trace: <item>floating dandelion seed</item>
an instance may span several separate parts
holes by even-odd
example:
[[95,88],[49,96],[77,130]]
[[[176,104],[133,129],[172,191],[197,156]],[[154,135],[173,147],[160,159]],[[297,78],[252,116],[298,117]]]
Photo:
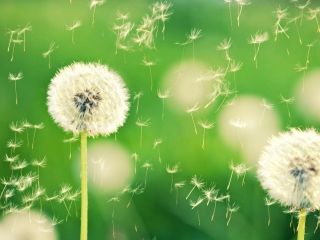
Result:
[[249,41],[250,44],[254,44],[254,48],[255,52],[254,57],[253,59],[256,65],[256,68],[258,68],[257,61],[257,56],[260,49],[260,46],[262,42],[268,41],[269,37],[269,36],[268,32],[261,33],[263,32],[259,31],[253,36],[251,34],[251,39]]
[[9,43],[8,46],[7,51],[9,52],[10,51],[10,47],[13,40],[13,36],[21,30],[19,29],[15,29],[17,30],[10,30],[6,33],[10,35]]
[[71,31],[72,31],[72,42],[74,45],[74,30],[79,27],[82,26],[82,21],[80,20],[75,19],[71,24],[72,25],[67,26],[69,25],[66,25],[66,30]]
[[149,69],[150,76],[150,80],[151,92],[153,88],[153,81],[151,67],[152,66],[157,65],[155,64],[159,61],[158,60],[154,61],[148,61],[145,55],[144,58],[142,61],[142,63],[143,65],[148,67]]
[[194,186],[189,193],[186,198],[187,200],[195,188],[201,189],[203,187],[204,183],[203,179],[199,178],[199,180],[195,174],[194,178],[193,176],[190,183],[193,185],[194,185]]
[[127,208],[130,206],[132,199],[134,195],[138,195],[144,192],[144,188],[141,188],[141,184],[136,187],[137,188],[131,189],[129,188],[128,190],[131,195],[130,199],[127,205]]
[[206,129],[210,129],[214,126],[214,122],[209,122],[206,120],[198,120],[198,124],[204,129],[203,133],[202,142],[202,148],[204,151],[204,145],[205,133]]
[[199,196],[196,202],[192,202],[194,201],[190,200],[190,205],[192,208],[193,209],[199,205],[203,202],[204,198],[200,197]]
[[240,17],[242,12],[243,6],[251,4],[252,3],[246,0],[235,0],[236,4],[237,2],[238,8],[238,12],[237,21],[239,27],[240,25]]
[[15,46],[16,44],[20,44],[24,41],[19,39],[14,39],[12,40],[13,46],[12,51],[11,62],[12,62],[14,58],[14,54]]
[[237,128],[238,138],[241,145],[243,148],[243,144],[240,137],[240,129],[244,128],[245,126],[246,128],[246,123],[240,119],[239,118],[237,119],[231,119],[229,122],[229,124]]
[[159,89],[157,93],[158,95],[158,97],[162,99],[162,120],[164,116],[164,99],[169,98],[171,94],[171,89],[168,89],[162,93]]
[[268,226],[270,226],[270,206],[276,203],[276,200],[273,199],[267,196],[265,199],[265,204],[267,205],[268,209]]
[[214,197],[217,195],[218,191],[218,190],[215,189],[215,184],[213,183],[212,182],[209,186],[209,187],[202,189],[203,195],[204,193],[205,198],[207,201],[207,206],[208,206],[210,202],[214,201]]
[[69,143],[69,158],[70,160],[72,156],[71,143],[77,141],[78,140],[78,136],[74,136],[68,139],[63,140],[63,142],[68,143]]
[[140,161],[139,157],[137,153],[135,153],[131,155],[131,158],[134,159],[135,163],[135,175],[136,173],[136,164],[139,160]]
[[[160,20],[162,23],[162,30],[163,40],[164,40],[165,22],[168,21],[170,14],[171,16],[173,12],[169,10],[172,6],[172,4],[165,1],[166,2],[162,2],[157,2],[155,3],[151,6],[150,7],[152,11],[152,15],[156,22]],[[158,23],[156,26],[157,30],[158,28]]]
[[106,1],[104,0],[91,0],[90,5],[90,11],[93,7],[93,14],[92,23],[92,27],[94,27],[95,17],[96,6],[98,5],[99,6],[103,5]]
[[147,180],[148,172],[149,168],[151,168],[151,170],[153,165],[147,162],[145,162],[141,167],[146,169],[145,178],[145,183],[144,190],[146,188]]
[[304,3],[306,4],[299,4],[297,3],[295,4],[297,8],[301,10],[301,14],[300,12],[301,17],[300,26],[302,26],[302,22],[304,15],[304,10],[309,4],[310,6],[311,1],[309,0],[308,0]]
[[54,50],[58,48],[58,46],[55,46],[55,42],[51,42],[49,48],[50,49],[46,52],[45,52],[42,54],[44,58],[48,57],[49,60],[48,63],[49,61],[48,65],[50,70],[51,66],[51,54]]
[[230,22],[231,28],[233,28],[233,24],[231,10],[231,4],[232,0],[224,0],[225,3],[228,3],[229,12]]
[[136,126],[137,124],[140,128],[140,148],[142,145],[142,127],[148,127],[150,124],[150,118],[143,122],[142,119],[143,118],[139,118],[136,122]]
[[20,125],[18,122],[14,123],[16,122],[12,122],[9,126],[9,127],[15,134],[15,138],[14,138],[16,142],[17,137],[16,136],[17,133],[22,133],[24,129],[23,125]]
[[291,116],[290,112],[289,107],[288,105],[293,103],[295,99],[294,97],[288,98],[289,99],[284,98],[280,93],[280,96],[279,96],[281,100],[281,102],[286,104],[289,118],[291,118]]
[[11,73],[9,73],[9,75],[8,79],[12,81],[14,81],[15,85],[15,90],[16,100],[16,104],[18,104],[18,99],[17,92],[16,83],[17,81],[22,79],[23,77],[23,75],[20,71],[19,73],[15,75]]
[[234,74],[233,73],[234,77],[233,75],[234,78],[235,88],[237,87],[235,75],[235,72],[239,71],[241,68],[243,64],[244,63],[240,62],[231,61],[229,72],[233,72]]
[[135,93],[134,96],[133,100],[135,101],[136,99],[137,101],[136,113],[138,113],[139,108],[140,98],[142,97],[143,93],[141,90],[139,93]]
[[231,220],[232,214],[234,212],[238,211],[240,207],[240,206],[234,204],[236,203],[233,203],[231,207],[229,204],[227,208],[227,212],[228,212],[230,213],[229,218],[227,222],[227,226],[228,226]]
[[22,125],[25,130],[26,128],[27,140],[27,146],[29,149],[29,137],[28,128],[32,128],[32,124],[30,124],[26,119],[22,121]]
[[169,165],[166,165],[166,170],[170,175],[171,173],[171,183],[170,194],[173,190],[173,174],[174,174],[180,171],[180,163],[176,163],[178,164],[173,165],[171,169]]
[[47,167],[46,166],[47,157],[45,155],[45,157],[40,160],[41,159],[34,159],[31,164],[36,167],[37,167],[38,177],[37,176],[38,182],[38,188],[40,185],[40,170],[39,172],[40,167],[43,168]]
[[108,202],[113,202],[113,206],[112,215],[111,220],[112,218],[112,233],[114,239],[116,237],[115,233],[114,220],[115,211],[114,210],[114,206],[116,202],[120,202],[119,198],[118,197],[114,197],[110,199],[109,198]]
[[155,139],[153,147],[153,149],[157,148],[158,152],[158,157],[160,164],[161,162],[160,149],[159,145],[162,143],[162,139],[160,137],[159,139]]
[[231,170],[232,171],[231,174],[227,188],[227,190],[229,189],[231,182],[234,171],[237,175],[237,179],[238,178],[241,176],[243,176],[242,186],[243,184],[244,186],[244,181],[246,172],[251,168],[247,168],[245,164],[243,164],[243,163],[236,166],[234,166],[232,160],[229,166],[229,167]]
[[183,47],[183,51],[182,58],[183,60],[184,50],[184,46],[190,43],[192,43],[193,47],[192,45],[193,57],[193,63],[195,60],[195,56],[194,41],[199,38],[201,37],[201,29],[198,29],[195,28],[191,29],[191,30],[190,34],[187,34],[187,41],[183,43],[176,43],[182,45]]
[[320,27],[318,19],[318,15],[320,12],[320,7],[315,8],[317,9],[313,9],[309,8],[308,11],[309,9],[309,15],[307,17],[308,20],[312,20],[315,19],[317,26],[317,32],[320,32]]
[[231,47],[232,41],[231,43],[231,38],[227,39],[225,39],[217,46],[217,50],[224,51],[224,55],[227,61],[228,61],[228,65],[224,73],[220,75],[220,74],[215,76],[214,78],[218,77],[220,76],[224,78],[229,69],[230,64],[232,60],[229,54],[229,48]]
[[29,22],[23,29],[19,30],[17,34],[18,34],[18,36],[22,35],[23,34],[24,50],[25,52],[26,48],[26,31],[30,31],[32,30],[32,26],[29,25]]
[[303,17],[300,15],[298,16],[297,16],[293,18],[288,20],[288,23],[294,22],[295,24],[296,29],[297,31],[298,37],[300,44],[302,44],[302,40],[301,38],[299,29],[297,24],[297,20]]
[[34,148],[34,144],[36,131],[38,129],[43,129],[44,128],[44,124],[43,123],[39,123],[41,124],[33,125],[32,128],[34,128],[34,131],[32,145],[32,150]]
[[292,128],[288,132],[281,132],[278,136],[274,136],[268,141],[268,145],[264,149],[259,159],[257,172],[258,178],[263,188],[267,191],[269,196],[284,206],[288,206],[292,209],[299,210],[298,239],[304,239],[304,233],[306,214],[310,209],[317,210],[320,208],[320,192],[317,190],[320,183],[320,176],[319,172],[320,166],[320,154],[318,150],[320,146],[320,134],[313,129],[301,130]]
[[11,156],[15,151],[15,149],[21,147],[23,142],[21,141],[23,140],[19,140],[11,139],[13,140],[9,140],[7,143],[7,147],[11,148]]
[[217,193],[213,198],[214,204],[214,209],[211,217],[211,221],[215,220],[214,219],[216,208],[216,206],[217,202],[221,202],[226,199],[229,201],[230,195],[226,194],[228,195],[222,195],[218,197],[218,190]]
[[198,102],[192,107],[187,109],[186,112],[189,113],[190,113],[192,120],[192,121],[194,128],[196,134],[197,134],[197,130],[193,115],[193,111],[194,112],[198,111],[200,107],[198,106]]
[[[281,33],[285,34],[286,37],[289,38],[289,35],[285,32],[289,29],[285,27],[282,27],[281,23],[282,19],[286,19],[288,15],[287,8],[282,10],[279,5],[276,11],[273,12],[277,19],[275,26],[274,25],[275,31],[275,40],[276,42],[279,32],[281,35]],[[288,50],[287,51],[288,53]]]
[[176,206],[178,203],[178,189],[183,187],[185,185],[185,181],[181,181],[183,182],[178,182],[174,184],[174,185],[176,192]]
[[260,126],[265,112],[265,110],[271,110],[273,107],[273,105],[268,103],[264,97],[262,100],[262,103],[260,104],[263,108],[263,111],[259,122],[259,126]]

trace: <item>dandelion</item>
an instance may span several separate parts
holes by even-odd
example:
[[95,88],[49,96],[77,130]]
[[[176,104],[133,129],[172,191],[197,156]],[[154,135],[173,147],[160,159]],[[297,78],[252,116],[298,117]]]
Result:
[[43,129],[44,128],[44,124],[42,123],[34,125],[31,127],[34,128],[34,131],[32,145],[32,150],[34,148],[34,144],[36,131],[38,129]]
[[178,163],[174,165],[173,164],[172,168],[168,165],[166,165],[166,170],[170,175],[171,173],[171,183],[170,194],[173,190],[173,174],[175,174],[180,171],[180,163]]
[[145,178],[145,184],[144,188],[146,188],[147,181],[147,177],[149,168],[152,168],[153,165],[147,162],[145,162],[141,167],[146,169]]
[[129,188],[128,190],[131,195],[131,196],[127,205],[127,208],[130,206],[132,199],[134,195],[138,195],[144,192],[144,188],[141,188],[141,184],[136,187],[137,188],[131,189]]
[[195,54],[194,41],[199,38],[201,37],[201,31],[203,30],[194,28],[192,29],[191,30],[190,34],[187,34],[187,38],[188,38],[186,42],[181,44],[181,45],[185,45],[191,43],[192,43],[193,60],[194,63],[195,58]]
[[196,202],[192,202],[194,201],[190,200],[190,205],[192,208],[193,209],[199,205],[203,202],[204,198],[200,197],[199,196]]
[[178,203],[178,189],[183,187],[185,185],[185,181],[181,181],[183,182],[178,182],[174,184],[174,185],[176,192],[176,206]]
[[[254,57],[253,59],[256,64],[256,69],[257,67],[257,56],[260,49],[260,44],[268,40],[269,38],[268,32],[265,32],[263,33],[259,31],[253,36],[251,34],[251,38],[249,42],[250,44],[254,44],[254,48],[255,52]],[[256,46],[257,45],[259,46]]]
[[285,34],[286,37],[289,38],[289,35],[285,32],[289,29],[285,27],[282,27],[281,23],[282,19],[286,19],[288,15],[288,9],[282,9],[281,10],[280,5],[275,12],[273,12],[277,19],[276,23],[274,29],[275,27],[275,40],[276,42],[279,33],[281,33]]
[[70,160],[72,156],[71,151],[72,153],[71,148],[71,143],[77,141],[78,140],[78,136],[74,136],[68,139],[63,140],[63,142],[69,143],[69,158]]
[[79,27],[82,26],[82,21],[80,20],[75,19],[72,24],[68,26],[67,24],[66,26],[66,30],[71,31],[72,31],[72,42],[74,45],[74,30]]
[[228,212],[230,213],[229,218],[227,222],[227,226],[228,226],[231,220],[232,214],[234,212],[239,211],[237,210],[241,207],[237,205],[234,204],[236,203],[233,203],[231,207],[229,204],[227,208],[227,212]]
[[162,99],[162,120],[164,116],[164,99],[169,98],[171,94],[171,89],[167,89],[167,90],[163,92],[162,93],[159,89],[157,93],[158,95],[158,97]]
[[194,112],[198,111],[200,107],[198,106],[198,102],[192,107],[187,109],[186,112],[189,113],[190,113],[192,120],[192,121],[194,128],[196,134],[197,134],[197,130],[193,115],[193,111]]
[[203,179],[199,178],[199,180],[195,174],[194,178],[193,176],[190,183],[195,186],[193,186],[193,187],[187,196],[186,198],[187,200],[195,188],[200,189],[202,188],[204,184]]
[[9,53],[11,44],[13,41],[13,36],[20,31],[20,29],[16,29],[14,30],[10,30],[6,33],[10,35],[9,43],[8,46],[7,50]]
[[49,61],[48,60],[49,68],[50,70],[51,66],[51,54],[54,50],[58,48],[58,46],[55,46],[55,42],[51,42],[49,47],[48,51],[47,51],[42,54],[44,58],[48,57]]
[[294,97],[288,98],[284,98],[280,93],[280,96],[279,96],[281,100],[281,102],[286,104],[287,109],[289,118],[291,118],[291,116],[290,112],[289,107],[288,105],[293,103],[295,99]]
[[9,73],[8,79],[12,81],[14,81],[15,85],[15,90],[16,100],[16,104],[18,104],[18,99],[17,92],[16,83],[17,81],[22,79],[23,77],[23,75],[20,71],[19,73],[15,75],[11,73]]
[[38,175],[38,188],[40,185],[40,179],[39,168],[42,167],[40,168],[45,168],[46,166],[46,159],[47,161],[46,155],[45,157],[40,160],[41,159],[35,159],[32,161],[32,165],[36,167],[37,167]]
[[230,168],[232,172],[231,173],[231,174],[227,188],[227,190],[229,189],[231,182],[234,171],[236,173],[238,178],[241,176],[243,176],[242,186],[244,183],[245,176],[246,172],[251,168],[247,168],[245,164],[243,164],[243,163],[236,166],[234,166],[232,160],[229,167]]
[[11,148],[11,156],[15,151],[15,149],[21,147],[23,142],[21,141],[23,140],[11,139],[13,140],[9,140],[7,143],[7,147]]
[[143,93],[142,91],[139,92],[134,94],[134,98],[133,99],[134,101],[137,100],[136,113],[138,113],[139,108],[140,98],[142,97]]
[[239,62],[231,61],[229,72],[233,72],[234,74],[233,73],[234,77],[233,75],[235,85],[235,89],[237,87],[235,75],[235,72],[239,71],[242,67],[243,63],[241,62]]
[[155,139],[153,147],[153,149],[157,148],[158,152],[158,157],[160,164],[161,162],[160,149],[159,145],[162,143],[162,139],[160,137],[159,139]]
[[119,198],[118,197],[114,197],[109,200],[107,201],[109,202],[113,202],[113,206],[112,215],[111,220],[112,218],[112,233],[114,239],[116,237],[115,233],[114,220],[114,218],[115,211],[114,210],[114,206],[116,202],[120,202]]
[[93,14],[92,23],[92,27],[94,27],[95,17],[96,6],[100,6],[104,4],[106,1],[104,0],[91,0],[90,5],[90,11],[93,7]]
[[232,0],[224,0],[225,3],[228,3],[229,12],[230,22],[231,28],[233,28],[233,25],[231,11],[231,4]]
[[273,107],[273,105],[268,103],[264,97],[262,100],[262,103],[260,104],[263,108],[263,110],[259,123],[260,126],[265,112],[265,110],[271,110]]
[[320,177],[319,173],[320,165],[320,155],[318,150],[320,146],[320,134],[313,129],[307,129],[303,131],[299,129],[292,128],[287,132],[282,132],[277,136],[273,136],[268,142],[262,153],[258,162],[258,168],[257,172],[258,178],[263,188],[267,191],[269,196],[284,206],[288,206],[295,209],[299,210],[298,240],[304,239],[304,233],[306,214],[311,209],[320,209],[320,193],[318,189],[320,182]]
[[151,6],[154,18],[157,20],[160,20],[162,23],[162,31],[161,31],[163,36],[163,40],[164,40],[165,22],[168,21],[169,17],[174,12],[170,11],[170,9],[172,6],[172,4],[165,1],[165,2],[160,1],[162,2],[157,2],[155,3]]
[[144,127],[148,127],[150,124],[150,118],[145,121],[142,121],[142,118],[140,118],[136,121],[136,125],[140,127],[140,148],[142,145],[142,128]]
[[21,40],[17,38],[18,39],[12,39],[11,41],[13,44],[12,52],[11,61],[12,62],[14,58],[14,54],[15,46],[16,44],[20,44],[24,41],[22,40]]
[[17,34],[19,35],[17,36],[19,36],[23,34],[24,50],[25,52],[26,48],[26,31],[30,31],[32,30],[32,26],[28,25],[30,24],[28,22],[27,24],[23,29],[19,30]]
[[26,129],[27,139],[27,146],[29,149],[29,139],[28,128],[31,128],[32,127],[32,123],[31,125],[26,119],[21,122],[23,123],[21,123],[23,128]]
[[[295,24],[296,29],[297,31],[298,37],[300,44],[302,44],[302,40],[300,34],[299,27],[298,29],[297,20],[303,17],[301,16],[303,15],[298,15],[300,16],[297,16],[293,18],[288,20],[288,23],[294,22]],[[302,18],[301,21],[302,23]]]
[[131,158],[134,159],[135,163],[135,175],[136,173],[136,165],[137,161],[139,161],[140,160],[138,155],[139,154],[135,153],[131,155]]
[[28,164],[25,160],[21,160],[16,162],[12,165],[12,170],[16,170],[20,171],[20,176],[22,176],[22,170],[28,166]]
[[252,3],[247,0],[235,0],[238,6],[238,11],[237,22],[239,27],[240,25],[240,17],[242,12],[243,6],[251,4]]
[[213,198],[214,204],[215,202],[214,207],[214,209],[211,217],[211,221],[215,220],[214,219],[216,208],[216,206],[217,202],[221,202],[226,199],[229,201],[230,195],[226,194],[227,195],[222,195],[218,197],[218,190],[217,193]]
[[142,63],[143,65],[148,67],[149,69],[150,76],[150,80],[151,92],[153,87],[153,82],[152,75],[151,66],[154,66],[158,61],[159,60],[153,61],[148,61],[146,58],[146,56],[144,56],[144,60],[143,58]]
[[202,191],[205,197],[206,200],[207,198],[207,206],[208,206],[210,202],[214,201],[214,198],[218,192],[219,191],[215,189],[215,184],[213,183],[212,182],[208,188],[204,188]]
[[296,2],[296,7],[301,10],[301,15],[300,13],[301,17],[300,26],[302,26],[302,22],[304,15],[304,10],[309,4],[310,6],[311,1],[309,0],[308,0],[303,4],[297,4]]
[[231,119],[229,122],[229,124],[237,128],[238,138],[241,145],[243,148],[243,144],[240,137],[240,129],[241,129],[245,127],[246,127],[246,123],[240,119],[239,118],[237,119]]
[[312,20],[315,19],[317,26],[317,32],[320,32],[320,27],[318,19],[318,15],[320,12],[320,7],[318,7],[314,9],[309,8],[308,11],[309,9],[309,15],[307,17],[308,20]]
[[24,128],[23,125],[19,125],[18,122],[14,123],[13,121],[9,126],[11,130],[15,133],[15,142],[16,140],[16,134],[19,133],[23,132]]
[[96,63],[75,63],[60,70],[51,81],[49,87],[47,100],[48,110],[54,121],[66,131],[71,132],[76,136],[81,135],[81,232],[81,240],[87,240],[88,197],[87,174],[87,136],[96,136],[101,135],[106,136],[117,131],[118,128],[124,124],[129,108],[128,98],[129,99],[128,91],[121,77],[106,66]]
[[276,200],[273,199],[267,196],[265,199],[265,204],[267,205],[268,209],[268,227],[270,224],[270,206],[276,203]]
[[204,151],[204,145],[205,133],[206,129],[211,129],[213,127],[214,123],[215,122],[209,122],[206,120],[199,120],[198,123],[204,130],[202,140],[202,148]]

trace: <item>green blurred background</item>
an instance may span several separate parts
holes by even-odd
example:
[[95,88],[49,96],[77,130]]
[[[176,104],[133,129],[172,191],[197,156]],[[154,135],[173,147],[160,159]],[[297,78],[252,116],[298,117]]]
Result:
[[[172,14],[166,24],[163,41],[159,23],[159,32],[155,39],[156,49],[144,49],[134,45],[133,51],[124,53],[121,49],[115,54],[116,35],[112,29],[115,23],[120,24],[116,12],[130,13],[128,21],[136,23],[129,40],[145,14],[150,14],[149,6],[154,1],[138,0],[109,0],[101,6],[96,7],[94,28],[91,24],[93,13],[88,1],[73,0],[71,5],[68,0],[49,1],[0,0],[0,103],[1,113],[0,156],[4,159],[6,154],[11,154],[6,142],[15,137],[8,125],[26,119],[33,124],[45,123],[44,129],[37,130],[33,149],[26,146],[26,132],[17,135],[25,143],[15,152],[29,163],[35,158],[47,157],[47,166],[40,170],[40,181],[48,196],[58,193],[64,183],[69,183],[74,189],[79,189],[79,142],[72,143],[72,157],[69,161],[69,145],[62,140],[72,137],[55,124],[48,113],[46,103],[47,91],[50,80],[59,69],[74,62],[100,62],[108,65],[122,76],[130,91],[131,110],[124,126],[119,129],[118,133],[107,138],[89,139],[89,146],[97,141],[107,144],[111,142],[121,146],[128,155],[127,161],[131,162],[129,183],[133,187],[145,184],[146,168],[142,167],[145,161],[153,165],[148,169],[147,184],[143,193],[133,196],[131,204],[127,207],[131,194],[126,193],[119,196],[120,202],[108,202],[123,189],[106,190],[93,183],[89,184],[89,239],[181,239],[217,240],[238,239],[295,239],[296,235],[290,225],[291,215],[283,213],[284,208],[276,204],[270,207],[271,223],[268,227],[268,214],[264,199],[266,194],[261,188],[256,176],[255,162],[246,158],[240,144],[230,144],[223,138],[220,116],[226,108],[223,95],[205,110],[201,104],[199,111],[194,113],[195,120],[204,119],[215,122],[214,128],[206,130],[205,149],[201,149],[203,129],[198,125],[198,135],[194,132],[190,114],[172,97],[165,99],[164,116],[162,120],[162,101],[157,94],[157,90],[165,91],[170,86],[167,82],[168,74],[174,67],[188,61],[193,64],[192,43],[184,47],[175,43],[184,43],[192,28],[201,29],[201,37],[194,41],[194,58],[196,63],[207,68],[226,67],[227,61],[217,47],[224,39],[232,39],[230,57],[244,64],[236,74],[236,86],[231,74],[226,77],[230,82],[230,88],[238,92],[229,96],[226,100],[250,95],[273,104],[273,110],[278,119],[278,130],[285,130],[289,127],[319,127],[319,119],[302,111],[296,102],[289,105],[291,118],[285,105],[278,96],[295,97],[295,86],[302,82],[303,72],[295,72],[294,65],[298,62],[305,63],[308,50],[307,44],[318,38],[316,21],[307,19],[309,7],[314,9],[320,5],[314,0],[306,9],[302,25],[291,23],[287,25],[289,38],[281,34],[275,42],[274,27],[276,19],[273,13],[279,6],[283,9],[288,8],[291,19],[301,13],[294,2],[286,1],[265,1],[253,0],[251,4],[243,7],[240,19],[240,26],[235,25],[238,8],[235,2],[231,2],[233,28],[230,24],[228,3],[221,0],[172,0]],[[66,222],[67,211],[63,204],[56,201],[50,203],[42,198],[31,209],[41,211],[51,220],[54,216],[64,222],[54,227],[59,239],[80,239],[80,219],[73,206]],[[195,201],[203,194],[197,189],[185,200],[193,185],[189,183],[194,175],[202,178],[208,187],[213,182],[221,194],[229,193],[233,202],[241,207],[233,215],[228,227],[226,215],[227,202],[217,203],[215,218],[211,221],[214,203],[207,205],[205,201],[192,210],[189,200]],[[23,51],[23,43],[15,46],[12,62],[12,46],[7,52],[10,36],[9,31],[24,27],[29,23],[33,30],[26,32],[26,52]],[[258,57],[258,69],[253,61],[254,46],[247,41],[259,30],[269,32],[269,41],[262,43]],[[243,163],[252,168],[247,172],[245,184],[241,184],[242,178],[233,177],[230,189],[226,190],[231,172],[229,165],[232,160],[235,165]],[[178,204],[176,204],[176,190],[170,193],[171,176],[166,170],[166,166],[172,166],[180,162],[180,171],[173,176],[174,183],[184,181],[186,185],[178,190]],[[314,232],[317,221],[313,213],[307,217],[306,239],[320,239],[319,231]],[[319,67],[319,45],[311,48],[306,75]],[[18,105],[15,104],[14,82],[8,79],[9,73],[23,72],[23,79],[17,81]],[[141,63],[144,58],[159,61],[151,67],[154,86],[151,92],[149,69]],[[0,178],[10,178],[11,171],[8,162],[0,161]],[[136,124],[137,118],[150,119],[150,126],[143,128],[142,146],[140,146],[140,129]],[[81,20],[83,25],[74,30],[74,45],[71,40],[71,32],[65,29],[75,19]],[[49,49],[51,41],[58,46],[51,54],[51,69],[48,68],[48,59],[41,55]],[[10,202],[22,209],[21,194],[16,191]],[[162,162],[158,162],[158,151],[152,146],[158,137],[163,140],[159,146]],[[137,101],[133,96],[140,91],[144,92],[136,114]],[[133,170],[134,160],[129,156],[138,153],[137,172]],[[34,167],[29,166],[22,171],[37,171]],[[116,233],[114,238],[112,234],[113,223]],[[4,220],[6,216],[0,216],[0,223]],[[297,28],[302,40],[300,45]],[[204,103],[210,101],[205,94],[205,99]],[[257,114],[260,118],[263,107]],[[7,204],[1,199],[2,207]],[[77,206],[79,212],[80,203],[78,199]],[[30,139],[34,129],[30,129]]]

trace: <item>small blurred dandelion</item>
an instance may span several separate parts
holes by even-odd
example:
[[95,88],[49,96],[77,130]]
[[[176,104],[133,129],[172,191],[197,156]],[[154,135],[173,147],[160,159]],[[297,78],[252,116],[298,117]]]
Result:
[[214,126],[214,122],[210,122],[206,120],[200,120],[202,119],[198,120],[198,124],[204,129],[203,133],[202,142],[202,148],[204,151],[205,139],[205,133],[206,129],[210,129]]
[[237,128],[238,138],[241,145],[243,148],[243,144],[240,137],[240,129],[245,128],[246,126],[246,122],[245,122],[239,118],[235,119],[231,119],[229,122],[229,124]]
[[261,43],[268,41],[269,37],[269,36],[268,32],[264,32],[262,33],[261,31],[257,31],[255,35],[251,35],[251,39],[249,41],[250,44],[254,44],[254,48],[255,52],[254,57],[253,59],[256,65],[256,68],[258,68],[257,58],[258,52],[259,52]]
[[82,26],[82,21],[80,20],[75,19],[70,25],[66,25],[66,30],[71,31],[72,31],[72,40],[71,38],[73,45],[74,43],[74,30],[79,27]]
[[12,39],[13,46],[12,50],[11,63],[13,61],[14,57],[15,46],[16,44],[20,44],[24,41],[18,38],[16,39]]
[[169,89],[165,90],[164,92],[161,92],[159,89],[157,92],[159,98],[162,99],[162,120],[164,116],[164,101],[165,99],[170,97],[171,95],[171,89]]
[[72,152],[71,145],[72,143],[79,140],[78,137],[79,136],[73,136],[73,137],[66,139],[62,140],[64,141],[62,142],[69,143],[69,158],[70,160],[72,156]]
[[240,17],[242,12],[243,6],[251,4],[252,3],[247,0],[235,0],[236,4],[237,2],[238,7],[238,11],[237,20],[238,26],[240,26]]
[[138,113],[140,101],[140,99],[143,95],[143,92],[141,91],[137,93],[134,93],[133,101],[137,100],[136,113]]
[[320,27],[318,17],[319,12],[320,14],[320,7],[318,7],[314,9],[310,8],[308,8],[308,11],[309,15],[307,17],[308,20],[312,20],[315,19],[317,26],[317,32],[320,32]]
[[23,29],[19,30],[17,34],[19,35],[17,36],[23,35],[24,49],[25,52],[26,48],[26,31],[30,31],[32,30],[32,26],[28,25],[30,24],[28,22],[27,24]]
[[194,112],[198,111],[200,107],[198,106],[198,102],[192,107],[187,109],[186,112],[189,113],[190,113],[192,120],[192,121],[194,128],[196,134],[197,134],[197,130],[193,115],[193,111]]
[[133,196],[136,195],[142,194],[144,192],[144,188],[141,188],[141,184],[139,185],[135,188],[131,189],[129,186],[128,191],[131,195],[131,196],[127,205],[127,208],[130,206]]
[[260,126],[265,112],[265,110],[271,110],[273,107],[273,105],[267,102],[268,101],[264,98],[263,97],[262,102],[260,105],[263,107],[263,111],[259,122],[259,126]]
[[55,42],[51,42],[49,47],[48,51],[47,51],[42,54],[44,58],[48,57],[49,60],[48,61],[49,70],[51,67],[51,54],[54,50],[58,48],[58,46],[55,46]]
[[295,100],[295,98],[294,97],[288,98],[284,98],[281,93],[279,96],[281,100],[281,102],[286,104],[289,118],[291,118],[291,116],[290,112],[289,107],[288,105],[293,103]]
[[158,153],[158,157],[160,164],[161,162],[161,160],[160,147],[159,147],[162,142],[162,139],[160,138],[156,139],[155,139],[153,147],[153,149],[157,148]]
[[11,73],[9,73],[8,79],[12,81],[14,81],[15,85],[15,90],[16,100],[16,104],[18,104],[18,99],[17,92],[16,83],[17,81],[22,79],[23,77],[23,76],[22,72],[19,72],[19,73],[15,75]]
[[104,4],[106,1],[104,0],[91,0],[90,3],[90,11],[93,7],[93,14],[92,23],[92,27],[94,27],[95,20],[95,16],[96,6],[100,6]]
[[241,176],[243,176],[242,185],[244,185],[244,183],[246,172],[251,168],[247,167],[244,163],[238,164],[240,165],[235,166],[231,160],[231,162],[229,166],[230,170],[231,168],[231,174],[227,188],[227,191],[230,187],[232,178],[234,171],[236,174],[238,179]]
[[32,149],[34,149],[34,144],[36,132],[37,129],[43,129],[44,128],[44,124],[42,123],[38,124],[32,125],[32,128],[34,128],[34,131],[32,145]]
[[145,189],[147,184],[147,180],[148,172],[149,168],[153,169],[152,168],[153,165],[147,162],[145,162],[141,167],[146,169],[145,178],[144,184],[145,182],[144,189]]
[[176,191],[176,206],[178,203],[178,189],[183,187],[184,185],[185,187],[185,181],[180,181],[182,182],[178,182],[174,184],[174,187]]
[[166,165],[166,170],[170,175],[171,173],[171,183],[170,194],[173,190],[173,174],[175,174],[180,171],[181,171],[180,168],[180,162],[176,164],[171,167],[169,166],[171,165]]
[[229,217],[227,223],[227,225],[228,227],[231,220],[232,214],[233,213],[239,210],[240,206],[236,205],[235,204],[234,202],[231,206],[228,204],[227,211],[229,213]]
[[150,82],[151,92],[153,88],[153,82],[152,73],[151,66],[153,66],[157,64],[158,60],[153,61],[147,60],[146,56],[145,55],[144,58],[142,61],[142,65],[147,66],[149,68],[150,78]]
[[259,159],[258,164],[257,176],[263,188],[267,191],[269,196],[284,206],[288,206],[292,209],[299,211],[299,222],[297,231],[298,233],[298,240],[304,239],[306,215],[309,211],[319,210],[320,206],[320,192],[317,190],[320,183],[320,155],[319,151],[320,143],[320,134],[313,129],[302,130],[293,128],[289,131],[281,132],[278,136],[274,136],[268,141],[268,145],[264,149]]
[[273,199],[267,196],[265,199],[265,204],[267,205],[268,209],[268,226],[270,226],[270,206],[276,203],[276,200]]
[[142,128],[144,127],[148,127],[150,124],[150,119],[149,117],[146,121],[142,121],[142,118],[140,118],[136,121],[136,125],[140,127],[140,148],[142,145]]
[[190,183],[194,186],[193,187],[187,196],[186,199],[188,199],[191,194],[194,190],[195,188],[200,189],[202,189],[204,185],[204,183],[203,178],[202,180],[199,176],[199,179],[195,174],[192,178]]

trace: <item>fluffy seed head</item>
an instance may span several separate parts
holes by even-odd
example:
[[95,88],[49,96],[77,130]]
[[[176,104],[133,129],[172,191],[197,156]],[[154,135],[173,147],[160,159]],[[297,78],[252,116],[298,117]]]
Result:
[[268,144],[265,148],[259,160],[257,174],[263,188],[268,191],[269,196],[286,206],[292,206],[298,208],[307,208],[320,209],[320,191],[319,187],[320,183],[320,134],[313,129],[302,131],[298,129],[291,129],[290,131],[281,133],[276,138],[275,136],[270,139]]
[[122,79],[118,74],[111,70],[106,66],[99,63],[79,63],[74,63],[60,70],[51,81],[48,92],[47,103],[49,112],[56,123],[66,131],[71,131],[75,136],[86,130],[89,136],[106,135],[116,132],[118,128],[124,124],[129,108],[128,97],[129,99],[128,91]]

